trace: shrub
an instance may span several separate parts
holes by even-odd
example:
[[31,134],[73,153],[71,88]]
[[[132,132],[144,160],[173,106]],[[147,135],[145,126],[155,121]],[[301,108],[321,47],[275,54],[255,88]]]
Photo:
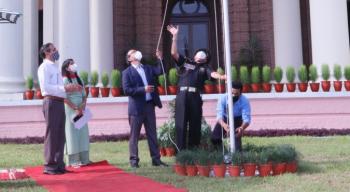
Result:
[[240,79],[243,85],[244,84],[249,84],[249,74],[247,66],[241,66],[240,69]]
[[79,76],[81,79],[84,85],[84,86],[88,86],[89,84],[89,78],[88,80],[89,77],[88,72],[84,71],[81,71],[79,75]]
[[305,65],[303,65],[299,68],[298,73],[298,77],[300,82],[302,83],[306,83],[308,79],[307,74],[307,69]]
[[112,69],[111,76],[111,86],[114,88],[120,88],[121,86],[121,73],[118,69],[114,69],[113,71]]
[[329,65],[325,64],[323,64],[322,67],[322,77],[324,81],[328,81],[330,77],[330,72]]
[[97,71],[93,71],[91,74],[91,85],[94,87],[96,87],[98,83],[98,80],[99,76]]
[[158,83],[161,87],[165,87],[165,75],[163,74],[161,75],[159,75],[158,78]]
[[178,79],[177,70],[175,68],[171,68],[169,71],[169,77],[168,75],[169,84],[173,86],[177,85]]
[[250,151],[245,151],[247,152],[243,152],[242,157],[242,162],[243,164],[248,163],[256,163],[256,161],[257,157],[256,152]]
[[277,83],[280,83],[282,79],[283,75],[283,71],[281,67],[277,66],[274,68],[274,78]]
[[33,77],[30,75],[29,75],[26,80],[26,86],[28,90],[32,90],[33,88],[34,80],[33,82]]
[[209,80],[206,80],[204,83],[208,85],[213,85],[215,83]]
[[242,158],[241,154],[242,153],[237,152],[233,153],[231,157],[232,165],[235,166],[240,166],[242,163]]
[[271,155],[271,150],[267,149],[266,149],[264,150],[263,150],[258,154],[257,159],[257,163],[261,165],[266,164],[270,161]]
[[271,70],[270,66],[265,65],[262,70],[262,78],[264,83],[270,83],[271,79]]
[[318,74],[317,69],[315,65],[310,65],[309,68],[309,73],[310,79],[312,82],[316,82],[317,78],[318,78]]
[[209,156],[211,166],[212,165],[220,165],[224,162],[223,160],[223,156],[222,152],[216,151],[214,152],[212,152]]
[[350,65],[346,65],[348,66],[345,66],[344,71],[344,75],[345,79],[349,81],[350,79]]
[[335,64],[333,70],[335,79],[339,81],[342,77],[342,75],[341,66],[337,64]]
[[103,73],[101,77],[101,81],[104,88],[106,88],[108,86],[109,82],[109,77],[107,73]]
[[237,69],[235,65],[232,65],[231,68],[231,76],[232,74],[231,79],[233,81],[237,81],[238,79],[238,74]]
[[255,66],[252,68],[251,77],[251,82],[254,83],[260,83],[261,80],[260,75],[260,71],[259,67]]
[[210,153],[206,150],[198,150],[198,152],[197,150],[195,154],[196,154],[195,160],[196,158],[196,163],[199,165],[204,166],[208,165],[210,161],[209,154]]
[[289,83],[294,83],[295,79],[295,70],[293,66],[288,66],[286,70],[286,74],[287,80]]

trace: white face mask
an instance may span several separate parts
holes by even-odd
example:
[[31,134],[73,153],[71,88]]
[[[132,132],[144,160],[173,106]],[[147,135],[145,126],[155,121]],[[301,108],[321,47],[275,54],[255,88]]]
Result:
[[69,65],[69,70],[72,72],[77,72],[77,68],[78,68],[77,64],[73,63],[75,64]]
[[204,51],[201,51],[197,52],[195,56],[196,60],[205,60],[207,57],[206,53]]
[[133,55],[134,59],[140,61],[141,61],[142,57],[142,53],[140,51],[136,51]]

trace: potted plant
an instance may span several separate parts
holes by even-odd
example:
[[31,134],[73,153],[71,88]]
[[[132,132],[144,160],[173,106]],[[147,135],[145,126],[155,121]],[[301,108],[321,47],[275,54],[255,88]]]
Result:
[[264,177],[269,176],[271,174],[272,168],[272,164],[270,162],[270,156],[271,152],[270,152],[269,148],[265,148],[267,149],[262,150],[258,155],[257,159],[258,163],[259,176]]
[[258,66],[254,66],[252,69],[251,74],[251,83],[252,81],[251,87],[253,92],[259,92],[260,90],[260,85],[261,87],[260,82],[261,84],[260,70]]
[[322,75],[323,81],[321,81],[321,86],[323,91],[325,92],[329,92],[330,88],[330,80],[329,82],[330,74],[330,69],[328,64],[323,64],[321,69],[321,73]]
[[237,69],[235,65],[232,65],[231,68],[231,81],[234,82],[238,80],[238,74]]
[[294,173],[297,172],[298,165],[297,162],[298,158],[298,154],[294,147],[295,146],[289,145],[284,145],[284,147],[286,151],[286,172],[290,173]]
[[286,74],[287,80],[288,82],[286,86],[287,86],[288,93],[289,92],[295,92],[296,86],[295,81],[294,83],[295,79],[295,70],[293,66],[288,66],[286,70]]
[[103,73],[101,77],[102,87],[101,89],[100,87],[101,92],[101,96],[103,97],[107,97],[109,96],[110,88],[108,87],[109,83],[109,77],[107,73]]
[[274,85],[275,91],[277,92],[281,92],[283,91],[283,87],[284,85],[285,84],[281,83],[283,75],[283,71],[281,67],[277,66],[274,69],[274,78],[276,82]]
[[91,85],[90,92],[92,97],[98,97],[99,95],[99,87],[97,87],[99,76],[97,71],[93,71],[91,74]]
[[346,91],[350,91],[350,65],[346,65],[348,66],[345,66],[344,71],[344,76],[346,80],[344,83]]
[[334,90],[337,91],[341,91],[342,87],[342,81],[339,80],[343,77],[342,76],[341,66],[337,64],[335,64],[334,66],[333,73],[334,71],[334,76],[336,80],[337,81],[333,81]]
[[169,93],[173,95],[175,95],[177,93],[177,89],[178,77],[176,68],[171,68],[169,71],[169,77],[168,75],[169,85],[170,83],[169,88]]
[[250,91],[249,78],[249,74],[248,67],[246,66],[241,66],[240,69],[240,79],[243,86],[242,91],[244,93],[246,93]]
[[298,83],[298,87],[300,92],[306,92],[308,87],[308,82],[307,84],[308,79],[307,74],[307,69],[305,65],[301,65],[301,66],[298,71],[298,77],[300,82]]
[[242,161],[244,172],[244,176],[255,176],[256,166],[256,153],[253,151],[245,151],[247,152],[243,152],[242,157]]
[[215,89],[214,82],[210,81],[211,80],[206,80],[204,83],[204,93],[209,94],[215,93]]
[[312,92],[318,92],[319,90],[319,85],[321,84],[317,83],[316,84],[317,77],[318,79],[318,74],[317,69],[315,65],[310,65],[309,68],[309,74],[311,82],[310,85]]
[[36,90],[35,95],[37,99],[43,99],[44,97],[42,95],[39,83],[35,81],[33,82],[35,87],[36,87]]
[[210,161],[209,156],[209,152],[205,150],[199,150],[197,151],[196,152],[196,164],[198,171],[198,172],[200,176],[209,177],[210,170],[209,163]]
[[158,84],[157,88],[158,92],[160,95],[164,95],[166,94],[165,85],[165,81],[166,77],[165,79],[166,74],[161,74],[163,75],[159,75],[158,78]]
[[112,69],[111,76],[111,93],[113,97],[116,97],[121,95],[121,88],[120,90],[121,84],[121,73],[118,69],[114,69],[113,71]]
[[271,78],[271,70],[270,66],[265,65],[262,70],[262,76],[263,82],[262,87],[264,92],[271,92],[271,82],[270,84]]
[[286,158],[288,151],[282,146],[276,146],[271,149],[271,160],[273,163],[273,175],[279,175],[285,173],[286,169]]
[[25,99],[30,100],[32,100],[34,98],[33,83],[34,85],[33,77],[30,75],[29,75],[26,80],[26,84],[27,90],[25,92]]
[[84,71],[81,71],[79,74],[79,76],[81,79],[84,85],[86,96],[87,97],[89,93],[89,85],[88,87],[89,83],[89,79],[88,79],[89,77],[88,72]]
[[196,176],[198,172],[197,167],[195,165],[195,153],[193,151],[189,150],[183,150],[184,155],[183,156],[185,163],[185,167],[187,176]]
[[157,129],[157,137],[161,144],[164,149],[166,156],[168,156],[170,157],[175,155],[175,150],[171,141],[169,137],[170,136],[171,138],[175,138],[175,121],[171,120],[164,123],[164,124]]
[[240,172],[242,160],[241,154],[242,153],[236,152],[234,153],[233,153],[231,157],[231,161],[232,161],[230,166],[228,167],[229,173],[231,177],[238,177],[240,176]]
[[[218,93],[224,93],[225,91],[225,81],[223,80],[218,79],[217,82],[216,89]],[[225,73],[225,72],[220,66],[217,70],[217,73],[221,74],[219,75],[224,75]]]
[[184,150],[180,151],[179,151],[176,156],[175,160],[176,162],[174,166],[175,173],[177,173],[177,174],[182,176],[186,176],[185,161],[186,163],[186,151]]
[[225,176],[226,168],[226,167],[223,160],[223,154],[221,152],[217,151],[210,153],[210,162],[212,166],[215,176],[218,177],[223,178]]

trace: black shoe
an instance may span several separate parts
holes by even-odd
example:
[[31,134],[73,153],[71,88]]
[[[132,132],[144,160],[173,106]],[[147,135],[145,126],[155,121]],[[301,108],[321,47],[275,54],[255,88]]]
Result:
[[152,166],[157,166],[168,167],[169,165],[165,163],[160,160],[158,161],[152,161]]
[[139,168],[140,167],[138,163],[132,163],[129,165],[133,168]]
[[63,172],[55,170],[56,171],[50,170],[44,170],[43,173],[49,175],[58,175],[65,174]]

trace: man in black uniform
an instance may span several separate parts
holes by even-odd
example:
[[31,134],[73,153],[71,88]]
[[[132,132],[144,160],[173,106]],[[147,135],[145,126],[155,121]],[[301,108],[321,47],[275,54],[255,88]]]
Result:
[[178,53],[177,46],[177,40],[179,28],[176,26],[169,25],[167,28],[172,35],[172,40],[171,55],[176,62],[179,74],[179,80],[178,84],[179,90],[176,97],[175,112],[176,141],[179,150],[186,149],[187,128],[188,126],[188,147],[191,148],[199,146],[201,138],[201,130],[202,108],[203,103],[200,94],[203,88],[204,81],[212,78],[224,80],[226,77],[221,75],[216,72],[212,71],[208,65],[210,57],[208,51],[201,49],[197,50],[194,55],[193,60],[186,58]]

